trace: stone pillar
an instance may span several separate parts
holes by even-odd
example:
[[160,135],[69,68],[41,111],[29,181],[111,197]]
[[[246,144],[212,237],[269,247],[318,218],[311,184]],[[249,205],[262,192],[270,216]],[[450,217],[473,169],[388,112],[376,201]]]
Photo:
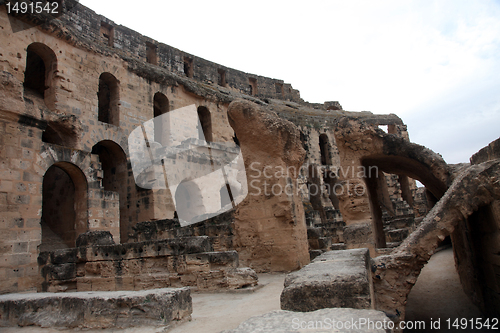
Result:
[[257,271],[283,271],[296,270],[309,263],[309,255],[304,210],[298,190],[297,177],[305,156],[305,152],[300,141],[298,129],[291,123],[278,117],[272,112],[262,109],[254,103],[238,100],[231,103],[228,110],[229,122],[235,131],[240,143],[246,169],[249,193],[244,201],[237,206],[234,229],[235,233],[234,245],[239,254],[241,264],[253,268]]

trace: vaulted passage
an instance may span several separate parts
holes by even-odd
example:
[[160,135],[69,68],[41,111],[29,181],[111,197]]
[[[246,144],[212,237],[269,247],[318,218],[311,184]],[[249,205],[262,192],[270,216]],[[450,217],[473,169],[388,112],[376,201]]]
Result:
[[430,168],[415,160],[399,156],[376,156],[363,158],[362,163],[366,170],[376,167],[377,172],[373,173],[369,173],[365,179],[370,199],[370,207],[372,218],[372,225],[374,234],[375,244],[377,248],[384,248],[387,246],[383,223],[383,209],[389,213],[394,214],[388,197],[386,179],[384,173],[392,174],[396,174],[401,190],[401,198],[406,201],[410,207],[414,204],[409,186],[408,177],[419,180],[435,197],[441,198],[446,190],[446,185],[440,180],[435,177]]
[[87,230],[87,184],[86,179],[80,169],[74,165],[66,162],[59,162],[50,167],[45,174],[43,179],[42,202],[42,215],[41,222],[42,236],[41,251],[45,251],[58,249],[75,247],[75,243],[77,236]]

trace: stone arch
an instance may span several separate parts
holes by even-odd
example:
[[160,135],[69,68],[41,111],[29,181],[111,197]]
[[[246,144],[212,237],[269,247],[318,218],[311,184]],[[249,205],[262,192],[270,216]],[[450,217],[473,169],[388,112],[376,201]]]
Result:
[[198,129],[199,131],[199,137],[204,137],[205,141],[209,142],[213,141],[211,116],[210,112],[207,107],[203,106],[199,106],[197,110],[198,116],[201,126],[202,127]]
[[[376,248],[386,248],[386,243],[382,215],[381,203],[385,201],[381,189],[385,184],[385,178],[384,173],[397,174],[400,178],[405,177],[410,177],[418,180],[439,200],[444,194],[447,189],[447,186],[442,179],[438,179],[431,169],[426,165],[415,159],[401,156],[389,155],[380,155],[365,157],[361,160],[365,173],[365,181],[368,191],[370,203],[370,207],[375,244]],[[403,194],[410,190],[403,188]]]
[[[92,149],[92,154],[98,154],[103,173],[102,178],[102,185],[105,191],[111,191],[119,193],[120,233],[120,241],[124,244],[128,239],[128,235],[133,223],[129,208],[132,204],[129,200],[130,194],[128,189],[129,185],[134,183],[134,178],[130,174],[127,164],[127,156],[121,147],[116,143],[110,140],[103,140],[94,145]],[[135,186],[130,186],[130,192],[135,191]]]
[[48,168],[43,177],[42,190],[42,216],[41,220],[42,238],[40,247],[40,251],[53,250],[63,248],[72,248],[76,246],[76,239],[78,235],[88,230],[88,186],[86,177],[79,167],[72,163],[66,162],[57,162]]
[[406,300],[422,269],[440,242],[454,233],[459,224],[484,207],[489,205],[494,201],[500,200],[500,184],[497,180],[500,175],[500,163],[498,160],[470,167],[458,176],[440,200],[427,215],[417,229],[407,237],[405,241],[388,255],[374,258],[372,264],[373,277],[376,300],[376,308],[385,312],[394,317],[396,321],[404,319]]
[[92,146],[102,141],[108,140],[113,142],[120,146],[121,149],[128,154],[129,149],[128,146],[128,136],[124,132],[119,130],[118,128],[106,128],[106,130],[94,129],[91,132],[91,139],[93,139],[89,142]]
[[[380,248],[386,246],[382,220],[381,200],[378,193],[380,186],[379,171],[406,176],[419,180],[439,199],[446,191],[454,179],[452,170],[446,163],[441,156],[422,146],[410,142],[402,136],[385,133],[367,120],[345,117],[340,119],[335,129],[335,140],[338,146],[340,161],[340,180],[369,190],[359,194],[340,195],[339,200],[341,212],[347,222],[346,229],[356,230],[362,226],[369,231],[366,238],[358,244],[356,240],[348,238],[355,245],[366,244]],[[348,234],[345,229],[344,236]]]
[[26,50],[27,54],[26,59],[26,68],[24,74],[24,87],[25,93],[31,94],[43,98],[45,105],[51,109],[55,109],[55,86],[54,81],[57,70],[57,59],[56,55],[50,47],[42,43],[34,42],[28,46]]
[[164,138],[168,138],[168,133],[165,132],[169,130],[167,126],[164,126],[164,118],[160,116],[169,112],[169,101],[167,97],[161,92],[157,92],[154,96],[153,101],[153,107],[154,127],[154,141],[164,144],[166,143]]
[[120,122],[119,115],[119,82],[113,74],[106,72],[101,74],[99,78],[98,94],[98,120],[101,122],[110,124],[115,126],[119,126]]

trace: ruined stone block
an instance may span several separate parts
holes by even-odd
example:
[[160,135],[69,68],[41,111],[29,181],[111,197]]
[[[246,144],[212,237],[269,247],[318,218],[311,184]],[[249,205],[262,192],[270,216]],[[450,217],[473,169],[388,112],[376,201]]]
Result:
[[192,312],[192,306],[190,292],[188,288],[175,289],[171,288],[142,291],[98,292],[100,293],[89,292],[56,294],[52,293],[22,294],[0,295],[0,326],[31,326],[63,328],[123,328],[139,326],[149,326],[164,325],[177,321],[182,321],[188,319]]
[[307,312],[324,308],[347,307],[362,309],[369,309],[371,305],[371,273],[369,269],[369,262],[370,258],[368,249],[354,249],[356,250],[329,251],[315,258],[312,262],[296,272],[291,273],[285,278],[284,289],[281,295],[281,309],[286,310]]

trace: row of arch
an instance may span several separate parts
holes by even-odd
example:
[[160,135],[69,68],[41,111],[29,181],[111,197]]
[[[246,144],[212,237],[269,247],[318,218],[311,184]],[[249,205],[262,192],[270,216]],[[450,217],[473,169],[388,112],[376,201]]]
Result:
[[[44,99],[46,105],[50,108],[55,99],[54,78],[57,72],[57,58],[53,50],[44,44],[36,42],[29,45],[27,49],[26,66],[24,80],[24,88]],[[119,110],[120,96],[119,81],[113,74],[107,72],[100,74],[97,95],[98,99],[98,121],[116,126],[120,126],[120,114]],[[197,108],[201,126],[199,129],[200,137],[202,132],[206,141],[213,141],[211,116],[210,111],[204,105]],[[157,117],[170,111],[170,104],[168,99],[162,92],[158,92],[154,95],[153,102],[153,117]],[[155,141],[160,142],[162,129],[156,130]]]
[[[118,193],[120,243],[127,243],[132,226],[140,221],[136,210],[145,194],[142,189],[136,186],[125,152],[118,144],[110,140],[103,140],[94,145],[91,153],[99,156],[102,172],[100,179],[101,184],[95,184],[96,180],[91,174],[87,175],[81,170],[91,170],[90,164],[90,155],[83,158],[78,158],[81,162],[77,164],[65,160],[65,148],[60,148],[60,157],[53,156],[53,161],[48,161],[48,167],[43,177],[42,186],[42,215],[41,222],[42,236],[41,251],[49,251],[64,248],[71,248],[76,246],[76,240],[79,235],[89,230],[89,219],[98,219],[118,222],[118,216],[106,216],[106,211],[113,209],[104,198],[108,191]],[[196,183],[185,179],[173,194],[177,204],[176,209],[185,212],[193,211],[200,215],[205,213],[202,208],[189,206],[195,204],[201,204],[202,192]],[[225,184],[219,191],[221,208],[232,204],[232,200],[229,195]],[[99,230],[104,226],[98,225]],[[80,153],[84,155],[89,153]]]

